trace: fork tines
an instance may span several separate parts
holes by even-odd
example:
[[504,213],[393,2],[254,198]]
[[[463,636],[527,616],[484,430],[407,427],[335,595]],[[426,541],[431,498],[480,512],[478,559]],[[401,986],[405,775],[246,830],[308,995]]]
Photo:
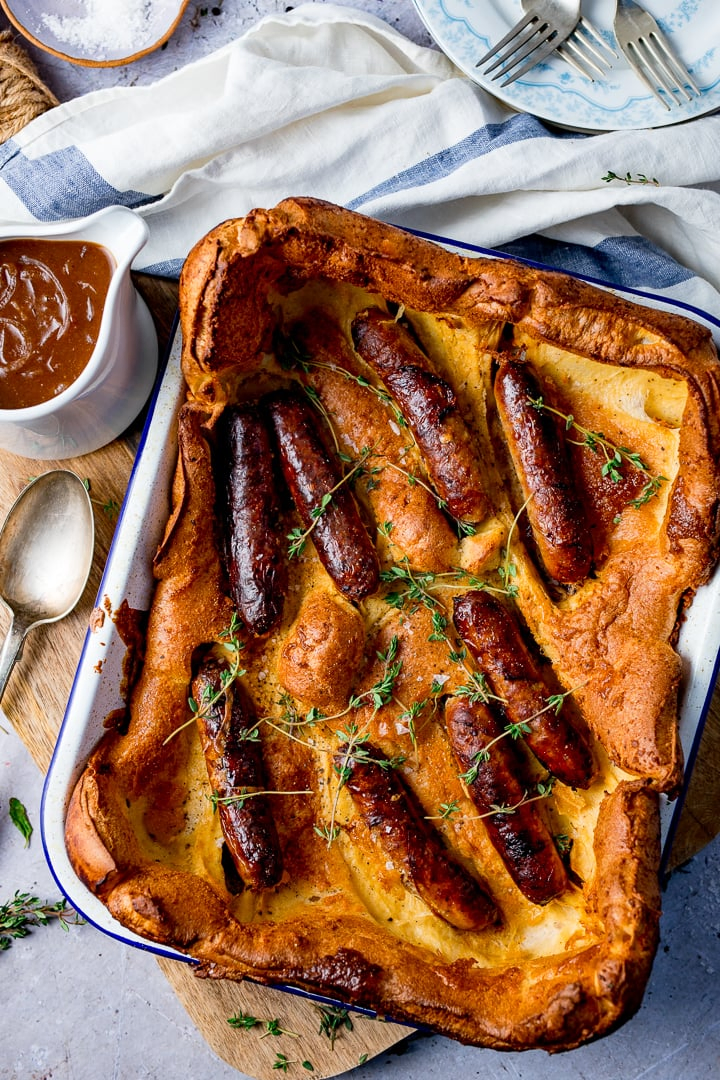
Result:
[[604,77],[613,65],[613,60],[617,60],[617,54],[589,21],[585,18],[581,17],[574,31],[557,49],[557,54],[582,75],[594,82],[594,76]]
[[632,70],[641,81],[668,111],[672,105],[682,105],[701,95],[701,91],[682,62],[674,53],[654,17],[633,0],[618,0],[613,26],[616,40]]
[[476,68],[496,57],[483,71],[485,75],[496,72],[492,77],[493,81],[505,76],[503,85],[507,85],[520,77],[556,49],[557,31],[535,13],[528,13],[499,41],[477,61]]
[[670,105],[659,91],[663,89],[672,103],[676,101],[675,94],[681,95],[687,102],[692,101],[694,96],[700,96],[701,91],[688,71],[669,49],[660,35],[651,31],[647,36],[638,38],[636,42],[628,42],[625,52],[626,58],[637,75],[663,105],[669,110]]

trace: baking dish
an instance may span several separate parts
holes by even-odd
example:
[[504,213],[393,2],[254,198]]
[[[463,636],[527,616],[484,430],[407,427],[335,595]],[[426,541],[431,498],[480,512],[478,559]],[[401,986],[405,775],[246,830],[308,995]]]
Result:
[[[142,612],[148,609],[154,584],[151,571],[152,558],[169,512],[169,488],[174,465],[174,426],[176,412],[185,395],[180,369],[180,342],[176,334],[161,387],[153,403],[96,606],[106,617],[88,634],[44,792],[42,816],[43,837],[48,861],[59,885],[74,907],[101,930],[126,942],[166,956],[189,959],[172,949],[146,942],[115,922],[101,903],[78,882],[64,849],[64,821],[68,798],[89,753],[102,734],[104,718],[123,705],[121,694],[125,645],[117,625],[108,616],[126,606]],[[678,646],[686,671],[686,687],[681,710],[681,738],[687,761],[691,762],[711,694],[720,639],[712,616],[717,609],[720,580],[717,575],[700,593],[682,629]],[[612,290],[619,294],[672,310],[688,311],[687,306],[643,293]],[[663,833],[667,852],[677,817],[678,804],[663,806]],[[498,254],[431,236],[455,250],[493,256]],[[692,310],[697,320],[716,330],[719,324],[711,317]]]

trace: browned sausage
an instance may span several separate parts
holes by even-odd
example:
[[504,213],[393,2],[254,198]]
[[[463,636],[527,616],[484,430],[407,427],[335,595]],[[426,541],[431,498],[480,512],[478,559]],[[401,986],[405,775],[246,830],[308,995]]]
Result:
[[454,599],[453,617],[457,631],[486,676],[494,694],[502,700],[505,713],[510,723],[528,725],[529,732],[524,735],[525,741],[537,758],[557,779],[572,787],[587,788],[594,778],[594,761],[587,738],[569,722],[564,713],[548,707],[548,698],[553,694],[544,679],[541,669],[528,650],[515,618],[505,606],[486,591],[472,591]]
[[591,534],[585,512],[572,475],[565,443],[553,415],[532,405],[530,399],[542,396],[541,388],[527,363],[505,358],[500,364],[494,384],[498,412],[511,457],[527,504],[526,511],[538,554],[550,578],[564,584],[577,584],[587,577],[592,563]]
[[372,760],[357,760],[341,748],[334,758],[336,772],[346,778],[345,784],[362,819],[409,884],[436,915],[459,930],[480,930],[495,924],[498,919],[497,910],[492,900],[477,881],[446,850],[437,831],[424,816],[413,794],[389,765],[384,767],[377,763],[384,757],[367,743],[363,748]]
[[438,494],[454,517],[472,522],[482,521],[490,510],[472,437],[459,411],[457,399],[451,387],[433,371],[430,361],[405,327],[377,307],[358,313],[352,325],[352,335],[356,350],[362,358],[382,379],[406,420],[423,455],[429,475]]
[[236,608],[250,631],[258,636],[271,629],[281,615],[287,584],[287,576],[280,525],[280,512],[271,435],[267,421],[258,402],[226,409],[220,421],[218,452],[215,457],[215,470],[218,476],[225,558],[231,592]]
[[[481,813],[490,839],[518,888],[534,904],[545,904],[564,891],[568,884],[566,871],[550,833],[535,802],[523,802],[532,784],[522,785],[526,769],[521,753],[511,740],[502,736],[503,728],[486,705],[451,696],[446,702],[445,719],[450,742],[471,799]],[[495,739],[487,754],[487,759],[483,759],[483,750]],[[497,812],[496,807],[513,808],[511,812]]]
[[[304,528],[312,530],[309,535],[313,542],[320,560],[340,591],[351,600],[359,600],[376,590],[379,579],[379,567],[377,555],[348,486],[341,484],[341,471],[331,457],[319,432],[320,417],[310,404],[291,391],[278,391],[265,399],[277,438],[283,474]],[[332,492],[329,503],[320,516],[312,516],[320,510],[323,497]]]
[[[198,669],[192,683],[193,698],[198,705],[196,719],[212,791],[221,800],[240,795],[244,792],[261,791],[266,787],[261,744],[256,732],[254,711],[236,681],[224,690],[222,680],[228,665],[208,651],[198,657]],[[277,885],[283,873],[282,857],[279,840],[268,796],[259,794],[246,799],[227,802],[219,801],[218,808],[223,834],[234,864],[243,882],[251,890],[267,889]]]

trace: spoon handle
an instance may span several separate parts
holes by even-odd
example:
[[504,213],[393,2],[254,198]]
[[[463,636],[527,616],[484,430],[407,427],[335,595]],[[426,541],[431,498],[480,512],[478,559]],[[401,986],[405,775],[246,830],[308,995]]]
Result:
[[13,617],[0,654],[0,703],[1,701],[12,669],[21,652],[27,628],[18,624],[17,620]]

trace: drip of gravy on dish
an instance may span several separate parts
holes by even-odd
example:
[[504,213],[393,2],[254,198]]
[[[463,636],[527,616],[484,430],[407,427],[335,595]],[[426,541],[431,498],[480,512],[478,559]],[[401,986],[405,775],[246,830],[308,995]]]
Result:
[[115,264],[111,253],[101,245],[85,241],[17,238],[0,242],[0,409],[17,409],[34,406],[54,398],[74,382],[88,363],[97,341],[104,305]]

